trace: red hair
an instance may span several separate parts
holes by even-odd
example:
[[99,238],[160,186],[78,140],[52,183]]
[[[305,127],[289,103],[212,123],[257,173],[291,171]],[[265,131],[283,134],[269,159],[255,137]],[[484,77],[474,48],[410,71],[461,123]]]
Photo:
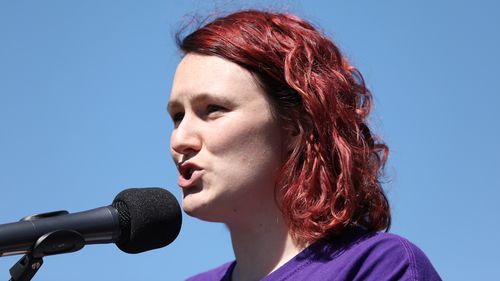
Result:
[[276,115],[295,136],[290,152],[283,166],[277,185],[278,204],[295,240],[300,243],[308,243],[330,236],[338,235],[353,225],[360,225],[372,231],[387,229],[390,225],[390,214],[389,205],[380,183],[379,178],[388,155],[388,147],[374,137],[367,124],[367,118],[371,110],[372,97],[361,75],[344,57],[334,43],[304,20],[289,14],[250,10],[237,12],[214,20],[183,38],[177,37],[179,47],[183,52],[217,56],[240,65],[253,73],[271,99]]

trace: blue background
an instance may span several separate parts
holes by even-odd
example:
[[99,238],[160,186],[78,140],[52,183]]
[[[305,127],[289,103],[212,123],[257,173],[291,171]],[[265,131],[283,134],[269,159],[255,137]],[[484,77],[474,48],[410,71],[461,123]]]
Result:
[[[275,5],[269,1],[88,1],[48,0],[42,1],[0,0],[0,223],[13,222],[29,214],[64,209],[75,212],[109,204],[118,192],[128,187],[165,186],[180,199],[180,191],[176,184],[177,173],[169,154],[169,136],[172,126],[165,108],[179,54],[174,44],[173,33],[195,12],[205,15],[213,11],[252,7],[272,7],[295,13],[313,22],[335,40],[353,64],[361,70],[375,97],[375,109],[372,120],[376,132],[383,136],[391,149],[385,188],[392,204],[394,221],[391,232],[405,236],[424,250],[444,280],[497,280],[500,257],[499,188],[500,128],[498,124],[500,45],[500,8],[496,1],[285,1]],[[48,257],[34,280],[180,280],[233,258],[228,233],[224,225],[203,222],[184,216],[183,229],[178,239],[168,247],[136,255],[124,254],[113,245],[87,246],[77,253]],[[0,258],[0,279],[9,279],[8,269],[20,256]]]

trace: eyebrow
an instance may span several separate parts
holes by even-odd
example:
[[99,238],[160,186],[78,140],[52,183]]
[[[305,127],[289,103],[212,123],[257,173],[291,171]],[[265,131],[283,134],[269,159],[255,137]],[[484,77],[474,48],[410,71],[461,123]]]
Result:
[[175,101],[169,100],[167,104],[166,110],[168,111],[166,112],[172,113],[172,112],[175,108],[180,106],[180,102],[173,100]]
[[[234,105],[234,100],[230,99],[223,95],[213,93],[201,92],[202,93],[190,94],[188,97],[189,102],[194,104],[197,103],[201,103],[207,100],[213,100],[217,102],[221,103],[224,105]],[[180,107],[182,107],[182,103],[176,100],[170,100],[167,105],[167,111],[171,113],[175,108]]]

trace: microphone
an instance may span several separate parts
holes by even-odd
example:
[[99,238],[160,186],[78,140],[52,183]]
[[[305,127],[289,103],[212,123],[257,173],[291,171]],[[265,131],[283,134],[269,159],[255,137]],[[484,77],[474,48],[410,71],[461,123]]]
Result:
[[132,188],[121,191],[113,200],[112,205],[70,214],[66,211],[53,212],[39,215],[29,216],[18,222],[0,225],[0,256],[4,256],[31,252],[33,247],[41,237],[49,233],[66,234],[77,234],[77,238],[81,240],[81,245],[70,245],[73,243],[51,243],[50,247],[44,247],[45,255],[77,251],[87,244],[116,243],[117,247],[127,253],[138,253],[166,246],[174,241],[180,231],[182,220],[181,211],[178,203],[174,196],[166,190],[161,188]]

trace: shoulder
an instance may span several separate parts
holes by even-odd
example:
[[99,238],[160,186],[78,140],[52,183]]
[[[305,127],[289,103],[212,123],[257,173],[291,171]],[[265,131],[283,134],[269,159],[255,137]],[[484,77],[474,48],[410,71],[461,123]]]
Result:
[[423,252],[411,242],[397,235],[386,233],[373,233],[360,229],[355,229],[339,237],[319,241],[311,245],[291,260],[264,279],[266,281],[284,280],[303,281],[325,280],[332,281],[410,281],[440,281],[441,279]]
[[231,270],[234,264],[234,262],[228,262],[218,267],[202,273],[198,274],[187,279],[185,280],[188,281],[217,281],[230,280],[229,276],[226,276]]
[[339,251],[335,263],[342,264],[342,270],[345,275],[347,280],[441,280],[428,258],[421,249],[403,237],[394,234],[386,233],[369,233],[361,236],[343,245]]
[[416,262],[422,260],[427,260],[427,258],[421,249],[403,237],[394,234],[386,233],[374,233],[361,238],[353,243],[352,248],[359,251],[369,253],[374,258],[380,257],[385,259],[393,257],[399,260],[402,259],[412,262]]

